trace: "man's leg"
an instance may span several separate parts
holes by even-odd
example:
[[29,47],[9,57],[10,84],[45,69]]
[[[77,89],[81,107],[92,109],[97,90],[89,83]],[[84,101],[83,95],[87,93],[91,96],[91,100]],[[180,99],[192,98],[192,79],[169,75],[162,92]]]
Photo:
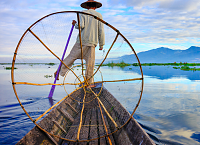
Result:
[[94,82],[94,77],[91,78],[91,76],[92,76],[94,72],[95,58],[95,46],[89,46],[88,45],[87,50],[88,48],[87,53],[84,59],[86,60],[86,71],[85,76],[86,74],[86,79],[90,79],[87,81],[90,85],[90,87],[95,87]]
[[[80,44],[76,43],[75,44],[70,52],[70,53],[63,61],[70,69],[73,64],[75,60],[79,58],[81,53]],[[69,69],[64,65],[62,64],[60,72],[60,75],[64,77],[64,76]]]

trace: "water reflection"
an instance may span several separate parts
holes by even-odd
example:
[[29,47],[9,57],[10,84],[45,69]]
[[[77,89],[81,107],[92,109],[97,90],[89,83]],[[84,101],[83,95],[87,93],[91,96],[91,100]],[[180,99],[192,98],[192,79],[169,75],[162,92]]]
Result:
[[[173,66],[142,66],[142,68],[144,75],[156,78],[162,80],[169,79],[173,78],[178,77],[186,78],[190,80],[200,80],[200,71],[185,71],[178,69],[174,69]],[[123,68],[123,71],[130,72],[130,71],[134,72],[138,72],[139,71],[135,71],[134,66],[131,66]]]
[[[151,67],[143,67],[144,77],[144,88],[143,97],[141,102],[134,116],[141,125],[147,132],[156,143],[161,144],[198,144],[199,140],[196,138],[199,136],[200,124],[200,86],[199,82],[193,80],[199,80],[199,72],[192,72],[179,70],[175,70],[171,67],[162,66],[156,67]],[[138,100],[133,98],[135,97],[130,96],[130,92],[134,90],[134,85],[124,86],[119,84],[115,84],[109,85],[109,84],[105,87],[113,93],[116,98],[123,104],[130,113],[132,112],[133,104]],[[120,70],[125,72],[121,75],[129,75],[137,73],[134,69],[134,67],[130,67],[120,68],[113,67],[112,70]],[[120,86],[120,91],[112,91],[112,89],[118,86]],[[196,74],[192,77],[191,74]]]
[[[144,77],[144,90],[142,99],[138,109],[134,115],[134,117],[157,144],[200,144],[200,132],[199,134],[200,126],[200,85],[198,80],[200,80],[199,72],[176,70],[171,67],[165,66],[153,66],[143,67]],[[0,71],[0,80],[1,78],[0,87],[1,87],[0,91],[1,95],[0,100],[0,144],[8,143],[10,144],[14,144],[26,134],[34,125],[25,114],[18,103],[13,91],[10,79],[10,71],[5,70],[1,66]],[[30,115],[36,118],[50,107],[48,96],[51,86],[22,86],[17,87],[20,98],[26,109],[30,110]],[[105,83],[104,85],[123,105],[131,114],[137,102],[139,97],[141,86],[141,81],[133,81],[135,82],[109,83]],[[104,80],[110,80],[133,77],[134,78],[140,77],[139,69],[132,66],[123,68],[113,67],[114,68],[104,67],[101,68]],[[51,66],[51,69],[46,66],[20,66],[18,67],[33,69],[38,73],[30,75],[30,79],[24,76],[22,72],[18,75],[20,79],[25,79],[25,78],[38,83],[53,82],[54,78],[45,78],[44,75],[49,74],[53,74],[57,66]],[[67,95],[63,87],[57,86],[53,98],[53,103],[57,102],[65,96]],[[71,92],[76,88],[73,86],[66,86],[67,91]],[[68,76],[67,80],[73,82],[74,78]],[[36,76],[40,74],[40,78]]]

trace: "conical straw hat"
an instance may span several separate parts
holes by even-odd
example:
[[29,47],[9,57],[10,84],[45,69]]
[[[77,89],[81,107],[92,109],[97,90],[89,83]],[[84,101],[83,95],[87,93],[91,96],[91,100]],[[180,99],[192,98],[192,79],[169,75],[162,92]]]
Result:
[[83,8],[87,8],[86,9],[88,8],[88,3],[96,3],[96,8],[99,8],[103,5],[101,3],[93,0],[89,0],[81,4],[82,9]]

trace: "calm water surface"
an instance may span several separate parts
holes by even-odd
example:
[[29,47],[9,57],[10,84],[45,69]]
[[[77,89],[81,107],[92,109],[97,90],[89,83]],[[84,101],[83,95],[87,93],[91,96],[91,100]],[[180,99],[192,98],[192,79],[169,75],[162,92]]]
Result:
[[[139,107],[134,115],[134,117],[141,125],[144,129],[157,144],[189,144],[193,145],[200,144],[200,72],[186,71],[176,70],[171,67],[173,66],[143,66],[144,78],[144,87],[143,96]],[[11,83],[11,79],[10,70],[3,69],[9,65],[0,65],[0,96],[0,144],[15,144],[27,133],[34,127],[34,125],[21,108],[15,96]],[[22,85],[16,87],[20,99],[26,109],[33,118],[36,118],[51,106],[47,97],[51,86],[44,86],[40,87],[36,86],[26,86]],[[141,89],[141,82],[109,83],[105,83],[104,85],[123,105],[131,114],[137,102],[140,89]],[[43,76],[53,74],[57,66],[33,65],[34,66],[26,65],[16,65],[17,68],[15,77],[15,81],[22,81],[26,80],[37,83],[53,82],[52,76],[47,78]],[[136,78],[140,76],[134,68],[135,67],[127,67],[123,68],[114,67],[112,68],[106,67],[101,68],[104,80],[112,80],[118,78],[129,78],[133,76]],[[57,86],[54,96],[54,103],[60,100],[65,95],[63,90],[66,89],[67,93],[69,93],[74,90],[75,86]],[[70,77],[70,73],[66,79],[73,83],[75,79]],[[96,80],[101,80],[101,78],[97,76]],[[30,75],[33,70],[37,72]],[[81,69],[76,68],[75,72]],[[58,82],[62,83],[62,79]],[[22,70],[28,70],[26,71],[20,71]]]

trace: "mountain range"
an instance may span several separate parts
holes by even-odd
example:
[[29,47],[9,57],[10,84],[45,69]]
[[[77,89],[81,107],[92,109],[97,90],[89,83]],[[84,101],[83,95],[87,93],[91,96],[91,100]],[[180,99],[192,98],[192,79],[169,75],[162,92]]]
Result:
[[[192,63],[199,63],[200,61],[200,47],[195,46],[191,46],[191,47],[185,50],[173,50],[168,48],[162,47],[155,49],[150,50],[142,52],[140,52],[137,54],[139,59],[141,63],[171,63],[175,62],[179,63],[180,62],[185,63],[183,62]],[[119,62],[123,61],[126,63],[134,63],[136,62],[135,55],[133,54],[129,55],[125,55],[117,58],[111,58],[107,61]]]

